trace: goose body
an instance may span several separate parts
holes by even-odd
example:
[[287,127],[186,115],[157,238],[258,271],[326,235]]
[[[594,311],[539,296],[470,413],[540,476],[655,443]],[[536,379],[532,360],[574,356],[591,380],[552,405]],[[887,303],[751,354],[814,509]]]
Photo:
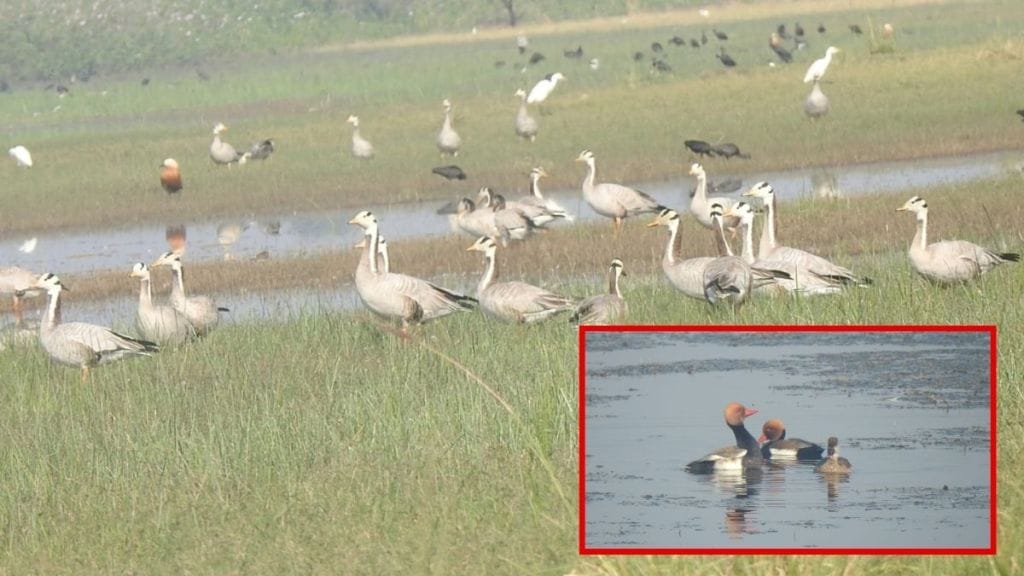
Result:
[[460,311],[471,310],[476,301],[472,298],[440,287],[419,278],[382,270],[378,267],[379,234],[377,217],[367,211],[361,211],[349,222],[362,228],[367,241],[355,277],[357,291],[366,306],[375,313],[383,317],[401,321],[403,333],[412,325],[424,323]]
[[824,57],[817,60],[811,64],[806,73],[803,82],[808,83],[813,81],[817,82],[821,79],[827,70],[831,62],[833,56],[841,50],[837,48],[829,46],[827,49]]
[[[725,212],[737,203],[733,199],[722,197],[707,197],[707,173],[700,163],[693,163],[690,168],[689,174],[697,179],[696,190],[690,202],[690,212],[704,228],[712,228],[711,209],[712,204],[720,204]],[[734,229],[738,223],[738,219],[731,217],[725,219],[724,223],[727,228]]]
[[542,168],[538,167],[531,170],[530,175],[530,194],[519,199],[518,203],[522,205],[536,208],[527,212],[534,224],[541,227],[555,220],[563,219],[570,222],[574,221],[574,217],[554,199],[544,197],[539,186],[539,180],[548,175]]
[[167,158],[161,163],[160,178],[161,184],[164,190],[169,193],[176,193],[181,191],[183,187],[179,166],[176,160],[172,158]]
[[755,259],[753,250],[752,231],[754,216],[753,208],[745,202],[739,202],[730,209],[731,213],[740,219],[739,227],[743,242],[741,257],[748,264],[753,267],[769,270],[784,271],[789,278],[778,278],[775,283],[767,284],[755,289],[755,293],[765,294],[773,296],[785,293],[799,293],[805,295],[834,294],[842,291],[842,283],[837,280],[821,277],[807,270],[803,270],[794,262],[783,260],[773,260]]
[[478,196],[480,206],[489,207],[495,212],[495,224],[500,234],[504,235],[502,228],[510,230],[522,228],[521,237],[512,237],[518,240],[524,239],[535,231],[558,219],[564,219],[566,215],[561,212],[553,212],[542,202],[537,202],[535,197],[531,195],[516,201],[508,201],[501,195],[493,193],[489,187],[485,186],[480,189]]
[[498,232],[495,219],[495,212],[485,207],[477,207],[471,199],[463,198],[456,204],[455,223],[459,229],[474,237],[487,236],[497,236]]
[[48,306],[39,327],[39,339],[45,351],[52,360],[65,365],[76,366],[81,369],[83,382],[88,379],[89,369],[93,366],[110,362],[132,355],[150,355],[159,349],[158,345],[152,342],[135,339],[121,334],[102,326],[80,322],[61,323],[61,293],[65,288],[56,275],[48,273],[41,276],[37,281],[35,287],[46,291],[49,297]]
[[534,141],[538,131],[538,123],[536,119],[529,114],[528,107],[526,100],[526,94],[521,88],[514,94],[521,98],[515,121],[515,130],[517,135],[522,138]]
[[238,154],[233,146],[228,143],[222,141],[220,134],[228,129],[223,123],[218,123],[213,130],[214,139],[210,147],[210,156],[214,163],[222,165],[234,163],[240,159],[240,154]]
[[154,342],[160,345],[179,345],[195,337],[197,332],[185,316],[171,306],[156,304],[152,301],[150,270],[142,263],[137,263],[129,276],[140,279],[140,290],[139,303],[134,324],[139,334],[143,339]]
[[628,305],[622,296],[619,284],[620,277],[626,275],[622,261],[616,258],[611,262],[608,273],[608,292],[587,298],[578,304],[570,319],[571,322],[582,325],[605,325],[618,323],[625,319],[628,312]]
[[706,265],[703,278],[705,299],[711,304],[728,303],[736,310],[747,300],[754,289],[776,283],[778,278],[790,278],[785,271],[751,266],[740,257],[734,255],[724,235],[722,220],[722,206],[716,203],[712,205],[711,212],[715,237],[721,256],[713,260]]
[[958,240],[944,241],[928,244],[927,239],[927,221],[928,205],[922,197],[914,196],[896,211],[909,211],[915,214],[917,221],[917,229],[908,253],[913,266],[918,273],[936,283],[947,284],[968,281],[987,273],[1000,264],[1019,261],[1020,255],[1016,253],[1000,253],[970,242]]
[[373,145],[367,140],[361,136],[359,125],[359,117],[351,115],[346,119],[353,127],[351,142],[351,152],[353,157],[361,159],[369,159],[374,157],[375,153]]
[[848,269],[835,264],[824,258],[799,249],[778,245],[776,238],[776,211],[774,189],[766,182],[758,182],[742,196],[761,198],[766,212],[766,218],[758,248],[757,259],[767,261],[788,263],[796,266],[799,275],[806,278],[811,274],[831,282],[837,282],[845,286],[865,286],[872,283],[871,279],[858,276]]
[[572,310],[576,305],[571,299],[533,285],[516,281],[499,282],[496,255],[497,246],[494,240],[488,237],[481,237],[466,250],[484,252],[486,266],[485,271],[477,287],[477,298],[484,313],[490,317],[504,321],[518,323],[531,323],[543,320],[560,313]]
[[651,222],[647,224],[648,227],[663,226],[667,227],[669,231],[669,238],[662,261],[662,270],[672,285],[689,297],[704,300],[704,269],[715,258],[711,257],[700,257],[683,260],[679,257],[682,242],[679,232],[680,217],[675,210],[665,209]]
[[444,110],[444,118],[442,126],[436,138],[436,143],[442,157],[446,155],[457,156],[461,146],[461,138],[457,132],[453,128],[451,112],[452,106],[451,102],[446,99],[442,102]]
[[583,150],[575,161],[587,163],[588,172],[583,181],[582,186],[583,199],[599,214],[613,219],[616,233],[620,230],[624,219],[630,216],[651,213],[657,213],[666,208],[642,191],[613,183],[605,183],[595,184],[596,170],[596,162],[593,153],[589,150]]
[[213,299],[205,295],[187,296],[184,277],[185,275],[184,268],[180,254],[172,251],[164,253],[152,264],[153,267],[166,266],[171,267],[173,277],[171,285],[170,303],[173,308],[184,316],[192,326],[197,336],[206,336],[219,325],[219,313],[228,309],[217,306]]
[[825,116],[830,110],[830,102],[828,98],[821,90],[819,81],[815,80],[811,92],[807,97],[804,103],[804,112],[809,118],[816,119]]

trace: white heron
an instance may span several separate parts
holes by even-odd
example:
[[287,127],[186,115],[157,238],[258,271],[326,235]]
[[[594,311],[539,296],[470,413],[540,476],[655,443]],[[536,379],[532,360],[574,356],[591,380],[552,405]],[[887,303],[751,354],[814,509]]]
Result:
[[825,56],[813,62],[806,72],[803,82],[808,83],[814,81],[818,81],[823,77],[829,66],[833,56],[841,50],[831,46],[827,48]]
[[21,145],[9,148],[8,155],[15,159],[18,167],[32,167],[33,165],[31,154],[27,148]]
[[566,80],[565,76],[559,72],[555,72],[546,76],[535,84],[528,94],[526,101],[528,104],[539,103],[545,101],[557,85],[560,80]]

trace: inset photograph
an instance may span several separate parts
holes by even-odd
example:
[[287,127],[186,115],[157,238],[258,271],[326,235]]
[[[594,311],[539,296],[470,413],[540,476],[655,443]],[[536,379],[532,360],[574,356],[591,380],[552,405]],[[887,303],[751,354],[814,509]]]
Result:
[[691,327],[642,328],[586,327],[581,332],[580,451],[580,552],[586,554],[759,553],[995,553],[994,359],[995,327]]

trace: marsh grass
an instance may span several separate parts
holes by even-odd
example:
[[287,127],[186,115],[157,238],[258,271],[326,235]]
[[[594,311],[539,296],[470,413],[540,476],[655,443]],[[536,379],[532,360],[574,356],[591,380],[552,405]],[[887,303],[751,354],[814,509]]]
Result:
[[[211,72],[211,81],[199,81],[192,71],[158,76],[145,88],[132,79],[80,85],[65,99],[30,90],[0,97],[0,127],[35,153],[36,168],[18,171],[10,162],[1,165],[2,234],[70,227],[89,228],[245,214],[262,215],[463,196],[482,185],[523,190],[530,167],[544,165],[552,175],[549,188],[577,186],[584,172],[572,161],[583,147],[595,149],[600,179],[635,182],[679,178],[691,160],[681,145],[686,137],[737,142],[754,157],[748,161],[708,160],[709,172],[747,171],[980,152],[1019,146],[1018,127],[1006,104],[1016,97],[1010,78],[1018,71],[1021,13],[992,2],[985,11],[968,4],[892,7],[892,18],[914,23],[898,29],[899,51],[892,55],[870,55],[863,40],[842,32],[841,22],[863,18],[867,11],[842,11],[821,17],[834,31],[799,54],[794,65],[769,68],[763,31],[774,29],[777,16],[731,21],[729,51],[744,64],[735,71],[724,71],[707,48],[668,48],[672,75],[651,76],[647,62],[633,63],[629,54],[677,33],[688,37],[700,33],[697,25],[553,34],[535,39],[536,47],[550,56],[542,65],[520,74],[515,52],[506,39],[406,47],[374,47],[343,52],[247,59]],[[517,102],[513,92],[557,68],[569,76],[541,117],[541,134],[534,144],[518,141],[512,129]],[[807,89],[796,79],[828,42],[845,49],[825,87],[834,109],[822,122],[809,122],[799,110]],[[432,142],[441,122],[440,100],[454,100],[456,125],[465,140],[458,162],[470,175],[469,181],[454,186],[429,173],[441,161]],[[270,136],[276,139],[279,151],[268,161],[230,169],[214,166],[207,157],[211,125],[222,120],[231,128],[224,138],[241,149]],[[364,135],[376,145],[379,155],[372,162],[358,162],[348,155],[350,131],[344,120],[350,112],[361,116]],[[169,155],[181,162],[186,188],[181,198],[167,198],[157,184],[157,165]],[[581,43],[603,62],[598,73],[561,57],[561,50]]]
[[[782,233],[788,243],[802,245],[804,240],[875,280],[874,287],[851,290],[840,297],[754,301],[737,314],[680,296],[662,279],[658,266],[664,234],[633,225],[616,241],[602,225],[573,227],[508,251],[507,276],[531,278],[581,296],[598,291],[601,283],[571,276],[583,272],[599,275],[616,249],[627,250],[630,275],[623,284],[634,324],[999,324],[999,550],[997,557],[577,557],[577,343],[575,330],[563,317],[531,327],[496,324],[477,314],[464,314],[421,328],[411,340],[398,338],[365,313],[302,313],[287,322],[227,325],[196,345],[98,368],[87,386],[79,384],[77,371],[49,364],[39,350],[0,353],[0,380],[8,383],[0,410],[0,526],[4,526],[0,566],[11,573],[112,571],[285,573],[296,572],[396,573],[711,574],[1011,574],[1020,568],[1022,482],[1017,475],[1024,432],[1016,415],[1024,408],[1021,375],[1024,268],[1008,264],[970,285],[938,289],[913,274],[903,254],[914,224],[910,217],[891,212],[904,198],[861,197],[837,203],[804,202],[784,205]],[[970,200],[991,207],[992,224],[979,210],[952,210],[969,204],[960,185],[922,191],[932,206],[934,238],[964,237],[1020,247],[1010,232],[1020,204],[1009,205],[1017,183],[1006,180],[979,187]],[[447,238],[424,248],[423,257],[397,260],[407,247],[395,245],[396,268],[429,269],[426,252],[459,248],[468,241]],[[797,225],[843,211],[827,234]],[[829,242],[827,237],[848,238],[857,230],[867,240]],[[687,252],[701,253],[700,242],[685,243]],[[890,228],[869,238],[883,220]]]

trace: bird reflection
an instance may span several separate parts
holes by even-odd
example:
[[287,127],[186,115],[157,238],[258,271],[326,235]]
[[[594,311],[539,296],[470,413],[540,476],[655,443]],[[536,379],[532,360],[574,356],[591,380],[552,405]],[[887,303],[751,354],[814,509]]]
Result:
[[728,535],[733,539],[740,539],[743,535],[752,533],[751,527],[747,524],[747,513],[753,514],[752,508],[739,507],[726,510],[725,517],[725,528]]
[[187,237],[187,232],[185,224],[171,224],[166,227],[165,237],[170,251],[179,252],[185,248]]
[[244,231],[248,229],[252,223],[230,222],[223,222],[217,228],[217,240],[224,252],[224,260],[231,260],[233,257],[231,250],[233,245],[238,241]]
[[842,474],[825,474],[821,475],[826,484],[827,494],[827,501],[831,504],[837,503],[840,493],[840,484],[845,483],[849,481],[849,476]]
[[837,199],[841,197],[837,176],[832,171],[820,171],[811,175],[811,183],[813,196],[817,198],[833,199]]

